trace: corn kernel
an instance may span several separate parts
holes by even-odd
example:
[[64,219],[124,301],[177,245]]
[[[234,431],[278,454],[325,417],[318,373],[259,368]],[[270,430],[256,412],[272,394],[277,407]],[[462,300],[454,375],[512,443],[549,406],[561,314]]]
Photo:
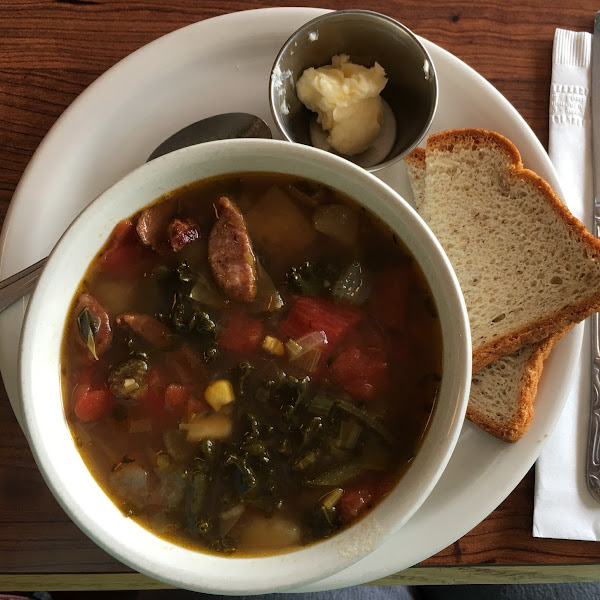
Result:
[[205,391],[205,400],[215,411],[219,411],[224,406],[234,401],[235,397],[231,383],[227,380],[223,379],[221,380],[217,380],[210,384]]
[[262,344],[262,348],[267,352],[273,355],[278,356],[283,356],[285,351],[283,343],[281,341],[274,337],[267,335],[264,339]]

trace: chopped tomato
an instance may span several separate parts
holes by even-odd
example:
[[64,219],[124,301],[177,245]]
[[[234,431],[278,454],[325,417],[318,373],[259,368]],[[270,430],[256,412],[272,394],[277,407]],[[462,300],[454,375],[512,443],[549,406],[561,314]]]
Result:
[[182,407],[187,401],[191,394],[191,390],[189,387],[179,384],[174,383],[167,386],[165,390],[165,408],[171,410]]
[[148,369],[146,380],[149,389],[164,388],[168,383],[168,376],[161,364],[160,366],[155,364]]
[[76,386],[73,395],[73,409],[76,416],[81,422],[90,422],[95,421],[102,417],[114,404],[114,395],[107,389],[93,389],[89,384],[81,383]]
[[219,343],[224,349],[243,354],[248,354],[254,351],[263,339],[264,335],[264,326],[261,320],[243,313],[239,312],[232,314],[227,321],[224,328],[219,337]]
[[141,395],[136,398],[143,410],[146,417],[151,418],[159,418],[164,412],[164,388],[147,388]]
[[349,487],[343,494],[338,503],[337,507],[340,512],[343,522],[347,523],[352,521],[358,517],[362,512],[370,507],[373,501],[373,491],[367,484],[362,484]]
[[164,399],[165,397],[165,408],[170,411],[183,410],[186,412],[201,412],[207,409],[207,405],[204,401],[197,398],[192,387],[174,383],[171,383],[165,390]]
[[378,273],[372,290],[369,304],[371,312],[382,326],[401,332],[406,326],[408,297],[409,286],[412,285],[412,276],[409,267],[397,266],[384,269]]
[[202,386],[205,382],[206,377],[203,359],[199,353],[191,347],[187,345],[183,345],[175,350],[168,352],[165,356],[165,364],[172,381],[187,386]]
[[121,222],[116,225],[108,246],[104,252],[99,256],[99,263],[101,267],[116,274],[129,275],[142,272],[149,267],[153,259],[153,252],[148,248],[141,244],[136,234],[135,227],[131,221],[127,220]]
[[140,395],[136,397],[136,400],[142,408],[145,415],[150,418],[159,418],[164,414],[165,404],[165,389],[168,381],[164,370],[159,366],[153,366],[148,369],[146,380],[146,389]]
[[371,471],[365,478],[348,486],[345,490],[337,505],[344,523],[348,523],[354,520],[390,491],[393,485],[393,481],[385,477],[378,475],[373,475]]
[[389,382],[388,363],[385,351],[374,347],[349,347],[337,356],[331,365],[330,370],[331,380],[353,396],[360,399],[369,400],[374,398],[385,390]]
[[386,332],[376,323],[371,319],[367,318],[362,320],[344,339],[344,347],[358,346],[361,347],[372,347],[379,348],[387,352],[392,342],[392,337]]
[[203,400],[195,396],[190,396],[187,400],[186,409],[188,413],[195,412],[206,412],[209,408],[207,403]]
[[333,348],[336,344],[341,341],[351,328],[359,322],[363,313],[357,308],[336,303],[331,300],[321,297],[299,296],[295,301],[289,313],[280,326],[280,331],[283,336],[294,339],[298,339],[314,331],[324,331],[327,337],[329,350]]

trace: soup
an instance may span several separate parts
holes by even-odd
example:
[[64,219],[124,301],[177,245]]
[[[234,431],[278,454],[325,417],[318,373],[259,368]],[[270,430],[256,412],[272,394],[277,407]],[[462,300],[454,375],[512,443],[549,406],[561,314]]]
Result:
[[333,535],[362,517],[392,489],[417,452],[434,408],[441,374],[442,348],[440,327],[431,293],[416,262],[388,227],[351,199],[321,184],[287,175],[242,173],[197,182],[168,193],[129,219],[120,222],[90,266],[71,305],[63,337],[61,360],[65,414],[82,458],[102,489],[124,513],[160,537],[190,548],[233,556],[255,556],[289,551]]

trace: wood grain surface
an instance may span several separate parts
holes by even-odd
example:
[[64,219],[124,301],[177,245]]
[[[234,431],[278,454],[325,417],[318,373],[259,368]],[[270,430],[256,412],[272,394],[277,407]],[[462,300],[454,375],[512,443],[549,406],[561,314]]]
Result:
[[[198,0],[0,0],[0,224],[4,218],[16,186],[36,147],[62,112],[90,83],[122,58],[162,35],[189,24],[228,12],[273,6],[266,1]],[[519,111],[545,146],[547,139],[551,54],[555,27],[591,32],[596,5],[588,0],[495,0],[448,2],[441,0],[333,0],[329,2],[280,3],[276,6],[317,6],[325,8],[364,8],[386,13],[466,62],[492,83]],[[61,575],[54,589],[72,589],[112,587],[151,587],[159,585],[132,572],[88,540],[64,513],[45,486],[8,403],[4,387],[0,385],[0,588],[27,589],[29,581],[43,586],[42,574],[73,574],[73,580]],[[543,581],[600,579],[600,544],[536,539],[531,536],[534,475],[532,470],[501,506],[466,536],[415,568],[377,583],[518,580]]]

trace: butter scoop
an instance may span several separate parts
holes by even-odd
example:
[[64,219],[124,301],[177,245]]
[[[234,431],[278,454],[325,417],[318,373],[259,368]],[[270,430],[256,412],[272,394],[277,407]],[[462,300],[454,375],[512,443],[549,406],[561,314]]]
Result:
[[296,84],[296,93],[301,102],[310,110],[317,113],[317,121],[329,135],[327,139],[332,148],[341,153],[350,156],[363,152],[373,144],[379,133],[383,116],[383,106],[380,94],[387,83],[385,71],[377,62],[370,68],[352,63],[347,54],[333,56],[331,65],[306,69]]

